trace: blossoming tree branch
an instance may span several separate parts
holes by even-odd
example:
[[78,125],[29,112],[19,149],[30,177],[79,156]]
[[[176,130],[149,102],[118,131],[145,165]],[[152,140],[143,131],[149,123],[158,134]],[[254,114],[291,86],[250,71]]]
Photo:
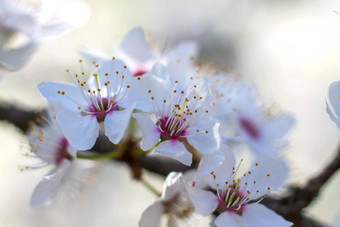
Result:
[[[174,226],[182,221],[205,220],[212,226],[305,226],[322,226],[318,222],[304,216],[303,211],[317,196],[321,188],[340,167],[340,152],[319,175],[309,180],[305,186],[287,186],[286,181],[289,174],[289,168],[281,152],[289,143],[284,137],[291,129],[295,122],[291,114],[281,111],[274,112],[261,102],[254,85],[235,78],[231,73],[207,69],[197,65],[199,46],[193,41],[183,42],[161,54],[154,52],[146,41],[142,28],[135,28],[126,35],[113,58],[97,52],[82,50],[78,71],[65,70],[74,83],[65,83],[61,81],[47,81],[40,84],[37,88],[49,103],[45,110],[25,111],[4,105],[0,107],[0,119],[9,121],[23,130],[27,135],[27,143],[31,149],[24,154],[37,160],[35,165],[21,167],[21,170],[41,168],[53,166],[52,170],[42,178],[33,191],[30,202],[31,207],[50,206],[65,185],[76,179],[78,185],[86,185],[86,173],[92,169],[88,162],[100,164],[103,159],[127,163],[131,170],[131,176],[142,184],[156,197],[140,216],[139,226],[144,227],[160,226],[161,220],[165,218],[169,226]],[[60,34],[71,28],[72,23],[43,25],[34,17],[9,4],[4,8],[6,16],[1,26],[10,31],[0,49],[0,66],[3,71],[14,70],[23,66],[35,49],[40,38]],[[335,82],[330,86],[327,110],[331,119],[340,127],[340,91],[340,82]],[[8,50],[6,45],[12,33],[24,33],[29,39],[23,46]],[[144,178],[145,170],[163,175],[165,179],[163,188],[157,188]],[[29,10],[33,15],[39,8]]]

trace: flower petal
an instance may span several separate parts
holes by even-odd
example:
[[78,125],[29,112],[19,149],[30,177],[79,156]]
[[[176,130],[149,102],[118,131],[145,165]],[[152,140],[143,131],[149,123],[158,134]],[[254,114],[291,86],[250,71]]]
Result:
[[161,201],[157,201],[154,203],[146,209],[143,213],[141,218],[139,222],[139,227],[158,227],[160,226],[161,216],[165,211],[165,207],[163,205]]
[[[243,217],[233,212],[223,212],[215,219],[214,223],[215,223],[217,227],[241,227],[239,226],[245,227],[247,226],[245,221]],[[252,225],[248,227],[255,226],[257,225]]]
[[96,61],[95,62],[100,64],[100,65],[105,61],[109,59],[110,58],[99,50],[91,48],[84,47],[79,51],[82,56],[90,62]]
[[339,130],[340,128],[340,119],[339,121],[340,113],[340,97],[339,99],[340,93],[340,81],[336,81],[331,84],[329,88],[329,101],[331,105],[333,111],[331,112],[329,107],[327,105],[327,111],[330,115],[331,119],[337,123]]
[[207,178],[211,180],[212,181],[208,182],[211,186],[211,187],[215,188],[217,187],[216,184],[223,186],[228,179],[233,170],[233,167],[235,167],[235,159],[234,155],[231,150],[227,148],[227,149],[224,150],[222,146],[223,151],[225,154],[225,159],[221,165],[214,171],[216,176],[216,178],[213,182],[213,177],[211,177]]
[[326,103],[326,110],[330,117],[332,121],[334,121],[337,125],[337,126],[340,130],[340,118],[336,116],[335,116],[327,102]]
[[34,35],[37,28],[38,28],[38,24],[36,18],[35,20],[34,15],[31,15],[23,13],[24,14],[18,13],[14,13],[16,14],[9,14],[9,16],[5,21],[3,26],[12,30],[24,33],[31,38],[33,33]]
[[201,177],[205,175],[209,174],[213,171],[217,169],[222,163],[225,159],[225,156],[224,151],[228,149],[226,145],[222,144],[218,152],[215,152],[211,154],[203,155],[201,159],[200,163],[198,167],[196,175],[194,179],[194,181],[200,181]]
[[186,84],[190,81],[190,77],[189,73],[193,68],[194,64],[193,60],[197,58],[199,48],[197,43],[196,42],[188,41],[189,42],[184,42],[176,46],[175,48],[165,55],[165,58],[167,62],[167,66],[169,70],[169,72],[173,81],[178,80]]
[[268,119],[268,120],[262,133],[264,133],[264,135],[263,136],[272,140],[281,138],[291,129],[295,122],[295,119],[291,116],[288,114],[283,113],[271,119]]
[[[85,3],[80,1],[68,1],[61,4],[59,2],[51,1],[46,1],[46,3],[42,5],[42,10],[46,17],[48,14],[50,21],[46,22],[39,32],[38,35],[45,39],[57,38],[62,35],[70,31],[74,28],[84,26],[87,22],[90,16],[90,10],[89,6]],[[74,12],[75,8],[77,11],[76,15]]]
[[[256,163],[259,163],[253,166],[249,171],[252,173],[248,177],[248,182],[252,182],[256,181],[255,185],[249,183],[249,187],[252,188],[252,193],[248,196],[253,199],[258,198],[267,192],[268,186],[272,190],[281,187],[286,181],[288,176],[289,170],[285,162],[282,160],[271,155],[265,155],[265,154],[257,158]],[[255,193],[258,189],[259,193]]]
[[[194,134],[193,136],[189,136],[187,137],[188,143],[198,150],[200,153],[205,154],[209,154],[215,152],[219,149],[220,145],[219,126],[221,125],[218,123],[214,123],[204,122],[207,124],[203,125],[202,124],[198,125],[194,125],[187,130],[192,131],[193,130]],[[196,128],[200,130],[205,130],[198,133],[195,132]]]
[[[80,106],[86,106],[87,104],[82,92],[80,89],[73,85],[59,82],[43,82],[38,85],[38,88],[41,94],[49,101],[54,101],[58,102],[64,107],[69,110],[77,112],[81,111],[77,108]],[[60,91],[64,91],[66,95],[62,95],[57,92]],[[70,98],[67,97],[69,96]]]
[[148,150],[155,146],[160,139],[160,135],[161,133],[159,129],[153,121],[148,117],[143,114],[139,113],[137,113],[133,114],[133,116],[137,121],[142,132],[142,141],[141,148],[144,150]]
[[192,162],[192,154],[189,152],[187,150],[184,145],[180,142],[176,140],[166,140],[159,144],[155,150],[155,152],[172,158],[177,160],[185,165],[190,166]]
[[162,190],[161,200],[166,201],[170,201],[174,199],[178,194],[183,192],[184,190],[185,192],[185,186],[182,173],[174,172],[170,172],[166,178],[165,182],[163,186],[163,192]]
[[109,139],[112,143],[116,144],[120,142],[120,141],[123,137],[128,126],[130,121],[131,115],[135,107],[135,103],[128,108],[124,110],[120,111],[113,111],[107,114],[104,121],[105,130],[105,134]]
[[122,42],[121,42],[117,52],[117,55],[125,61],[128,62],[127,60],[131,59],[132,60],[138,63],[144,63],[155,58],[151,50],[149,44],[147,43],[145,39],[143,30],[139,27],[136,28],[132,29],[124,38]]
[[99,134],[99,128],[98,123],[96,117],[90,115],[86,116],[83,116],[76,112],[68,111],[64,111],[66,112],[61,112],[57,114],[56,119],[59,125],[61,130],[72,147],[76,148],[78,150],[87,150],[93,147]]
[[55,169],[49,174],[45,175],[40,181],[34,190],[30,200],[30,205],[33,207],[38,207],[46,205],[52,202],[53,200],[57,195],[59,189],[61,185],[62,180],[65,175],[67,169],[70,165],[70,161],[64,160],[66,161],[62,162],[60,166]]
[[[144,112],[151,112],[154,110],[154,106],[152,103],[151,96],[157,97],[161,98],[163,96],[164,92],[168,90],[168,84],[162,79],[160,75],[155,75],[153,72],[142,75],[141,77],[135,77],[130,81],[131,86],[130,90],[126,95],[124,101],[124,106],[126,101],[128,103],[137,102],[136,108]],[[163,103],[164,99],[161,99]],[[148,92],[151,91],[151,93]]]
[[219,199],[217,197],[213,192],[209,191],[202,190],[194,187],[188,186],[187,188],[191,202],[192,202],[195,208],[195,211],[197,214],[205,216],[210,214],[215,210],[219,203]]
[[1,50],[0,53],[0,67],[2,67],[10,71],[17,70],[24,66],[30,58],[31,56],[36,50],[38,46],[38,43],[34,42],[30,42],[24,46],[19,48],[8,50]]
[[254,203],[252,204],[246,205],[246,207],[243,212],[242,216],[246,223],[247,223],[246,226],[257,226],[270,227],[274,226],[279,227],[286,227],[291,226],[294,224],[288,221],[287,221],[279,215],[274,212],[263,205],[261,204]]

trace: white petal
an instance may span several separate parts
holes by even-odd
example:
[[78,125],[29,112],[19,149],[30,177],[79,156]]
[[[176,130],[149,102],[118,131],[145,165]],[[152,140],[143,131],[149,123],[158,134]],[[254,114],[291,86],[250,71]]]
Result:
[[334,121],[337,125],[337,126],[340,130],[340,118],[336,116],[335,116],[327,102],[326,103],[326,110],[330,117],[332,121]]
[[263,136],[267,138],[274,139],[279,139],[281,138],[291,129],[295,122],[295,119],[291,116],[287,114],[283,113],[271,119],[268,119],[268,120],[263,131],[264,135]]
[[84,56],[84,58],[91,62],[95,61],[95,62],[100,64],[100,65],[105,61],[106,61],[110,58],[100,51],[96,49],[88,48],[83,48],[79,51],[82,56]]
[[60,166],[50,174],[44,176],[34,190],[30,200],[30,205],[33,207],[37,207],[45,205],[51,203],[56,196],[61,185],[62,180],[65,175],[67,169],[70,165],[70,162],[65,160],[66,161],[62,162]]
[[185,186],[182,173],[174,172],[172,172],[167,175],[163,188],[161,199],[164,201],[170,201],[175,198],[178,194],[183,192],[185,190]]
[[113,111],[107,114],[104,121],[105,130],[105,134],[109,139],[112,143],[116,144],[120,142],[120,141],[123,137],[128,126],[130,121],[131,115],[134,109],[135,105],[135,103],[128,108],[124,110],[120,111]]
[[194,66],[192,58],[196,59],[196,58],[198,54],[198,50],[199,48],[197,43],[195,42],[185,42],[178,45],[171,51],[167,54],[165,56],[167,62],[168,62],[167,66],[169,70],[169,72],[173,81],[178,80],[182,83],[188,84],[191,75],[189,74],[193,67]]
[[166,68],[163,64],[159,63],[155,63],[152,69],[151,73],[160,78],[166,81],[170,80],[169,79],[169,73],[167,67]]
[[[131,85],[131,81],[133,77],[131,73],[129,68],[126,67],[126,63],[123,61],[116,59],[115,60],[109,59],[111,60],[106,60],[101,62],[99,69],[100,75],[100,81],[103,85],[108,79],[110,82],[109,86],[110,86],[112,91],[116,94],[119,90],[124,89],[126,89],[126,85]],[[122,84],[123,86],[124,87],[120,88]],[[105,75],[107,72],[108,76]],[[121,78],[124,76],[124,79]]]
[[176,140],[166,140],[159,144],[155,150],[155,152],[172,158],[177,160],[185,165],[190,166],[192,162],[192,154],[189,152],[187,150],[184,145],[180,142]]
[[153,53],[151,51],[150,47],[146,41],[145,40],[144,33],[142,29],[138,27],[131,30],[124,38],[119,47],[117,52],[117,56],[122,57],[124,61],[125,60],[127,59],[131,59],[139,63],[143,63],[153,59],[154,57]]
[[[209,181],[208,183],[212,186],[210,187],[216,188],[216,184],[223,186],[228,179],[233,170],[233,166],[234,167],[236,168],[235,163],[235,158],[231,150],[225,147],[224,148],[222,147],[223,150],[222,150],[225,154],[225,159],[223,162],[214,172],[216,176],[216,179],[213,181]],[[213,178],[212,176],[207,179],[209,179],[213,180]]]
[[11,71],[13,70],[17,70],[24,66],[38,47],[38,43],[32,42],[30,42],[24,46],[19,48],[8,50],[1,50],[0,53],[0,66],[4,68]]
[[[331,119],[337,123],[339,130],[340,128],[339,120],[340,114],[340,81],[336,81],[331,84],[329,88],[329,101],[331,105],[333,111],[331,112],[334,114],[330,114]],[[330,111],[327,112],[330,113]],[[335,120],[336,119],[338,120]]]
[[89,116],[83,116],[76,112],[68,111],[58,113],[56,119],[59,124],[61,130],[72,147],[76,148],[78,150],[87,150],[93,147],[99,134],[99,128],[97,120],[95,116],[87,115]]
[[[80,89],[73,85],[59,82],[43,82],[38,85],[38,88],[41,94],[49,101],[54,101],[58,102],[65,108],[69,110],[78,112],[81,111],[77,108],[80,106],[84,106],[88,105]],[[58,91],[64,91],[65,95],[58,94]]]
[[[207,121],[206,125],[198,126],[195,125],[188,129],[189,130],[194,132],[194,135],[192,136],[187,137],[188,143],[198,150],[197,151],[203,154],[209,154],[215,152],[219,149],[220,145],[220,141],[221,141],[219,133],[219,128],[220,124],[218,123],[211,124]],[[195,131],[196,129],[203,130],[202,132],[196,133]],[[208,130],[208,133],[204,132]]]
[[200,181],[201,177],[205,175],[209,174],[213,171],[217,169],[222,163],[225,159],[225,156],[224,151],[228,149],[226,145],[223,144],[218,152],[213,153],[211,154],[203,155],[201,159],[200,163],[198,167],[196,175],[194,179],[194,181]]
[[46,1],[41,11],[45,13],[43,16],[49,17],[50,21],[47,21],[40,30],[38,35],[45,39],[57,38],[62,35],[70,31],[74,28],[84,26],[87,22],[90,16],[90,10],[89,6],[85,3],[80,1],[70,1],[62,3],[54,1]]
[[141,218],[139,222],[139,227],[158,227],[160,226],[161,216],[165,211],[165,207],[163,205],[160,201],[157,201],[147,208],[143,213]]
[[32,37],[32,33],[33,35],[38,26],[37,22],[33,15],[23,14],[12,14],[5,20],[5,24],[4,24],[6,27],[19,32],[23,32],[24,33],[30,37]]
[[217,197],[213,192],[209,191],[202,190],[194,187],[189,186],[187,188],[191,202],[192,202],[195,208],[195,211],[197,214],[205,216],[210,214],[215,210],[219,203],[219,199]]
[[246,226],[252,227],[251,226],[272,227],[272,226],[279,227],[287,227],[293,225],[293,223],[287,221],[279,215],[277,214],[273,211],[264,206],[265,205],[259,204],[254,203],[252,204],[246,205],[246,206],[242,214],[242,216],[245,220],[247,224]]
[[[245,221],[244,218],[237,214],[233,212],[223,212],[215,219],[214,223],[215,223],[217,227],[245,227],[247,226]],[[257,225],[252,225],[248,227],[255,226]]]
[[141,148],[144,150],[148,150],[155,146],[160,139],[160,135],[161,133],[159,129],[153,121],[148,117],[143,114],[139,113],[137,113],[133,114],[133,116],[137,121],[142,132],[142,141]]
[[[254,188],[253,187],[253,183],[248,183],[248,187],[253,189],[252,192],[248,197],[255,199],[261,196],[266,192],[269,186],[272,190],[281,187],[285,182],[288,176],[289,170],[285,162],[280,159],[273,156],[265,154],[259,157],[258,157],[256,161],[258,163],[257,167],[255,164],[250,170],[251,174],[249,174],[248,182],[252,182],[256,181]],[[256,190],[259,190],[259,193],[256,193]]]
[[[151,112],[154,110],[154,106],[152,105],[153,101],[151,100],[151,96],[157,97],[157,100],[161,99],[162,103],[164,99],[160,98],[164,96],[164,91],[166,91],[170,88],[167,87],[168,84],[161,78],[157,76],[152,73],[147,73],[140,77],[136,77],[132,79],[130,84],[131,86],[128,93],[126,94],[124,102],[130,103],[133,101],[137,102],[136,108],[144,112]],[[150,89],[153,93],[148,93]]]

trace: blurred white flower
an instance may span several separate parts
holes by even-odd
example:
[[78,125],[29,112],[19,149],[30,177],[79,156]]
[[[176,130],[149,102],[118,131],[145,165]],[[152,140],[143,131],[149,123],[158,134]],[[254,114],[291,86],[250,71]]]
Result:
[[37,48],[42,39],[55,38],[77,27],[84,25],[88,20],[90,13],[88,6],[84,3],[76,1],[39,0],[20,1],[18,0],[0,0],[0,69],[12,71],[22,68]]
[[[274,212],[259,203],[270,190],[282,186],[287,177],[288,169],[286,165],[280,160],[267,155],[261,156],[249,171],[242,171],[242,158],[239,163],[235,163],[235,159],[231,151],[225,150],[225,158],[222,164],[208,175],[202,179],[215,190],[215,192],[204,190],[195,184],[188,188],[190,199],[194,205],[196,213],[205,216],[210,214],[216,210],[219,214],[214,222],[218,227],[227,226],[290,226],[292,223],[286,221]],[[204,166],[216,166],[216,160],[206,160]]]
[[76,161],[76,150],[72,147],[70,145],[60,130],[55,120],[55,115],[53,115],[54,110],[52,106],[49,113],[51,115],[47,118],[45,118],[37,124],[32,126],[28,134],[28,139],[31,150],[27,155],[41,160],[40,163],[30,166],[25,167],[22,169],[35,169],[51,165],[55,167],[42,178],[34,190],[33,194],[32,194],[30,203],[33,208],[50,204],[56,197],[59,193],[62,187],[67,183],[81,187],[87,180],[87,170],[85,170],[90,168],[81,161]]
[[329,88],[329,101],[331,105],[331,108],[328,103],[326,103],[327,107],[327,111],[330,117],[337,125],[340,130],[340,117],[339,119],[340,113],[340,81],[336,81],[331,84]]
[[[121,59],[125,62],[132,72],[133,76],[140,76],[151,71],[155,63],[161,63],[167,67],[171,76],[173,77],[183,75],[194,67],[194,62],[198,55],[198,44],[193,41],[189,41],[183,42],[168,51],[164,54],[158,54],[154,53],[145,39],[144,33],[141,28],[138,27],[131,30],[123,39],[119,46],[115,56],[117,59]],[[80,51],[87,58],[100,63],[101,62],[110,59],[105,55],[96,50],[89,50]]]
[[149,90],[151,98],[150,102],[154,106],[153,115],[157,118],[156,122],[147,116],[141,113],[137,113],[133,115],[137,120],[142,132],[142,150],[149,150],[156,146],[155,152],[175,159],[186,165],[191,165],[192,161],[192,154],[188,151],[187,144],[191,145],[202,154],[206,154],[214,152],[220,147],[220,138],[218,132],[219,124],[210,117],[208,108],[210,91],[207,82],[202,81],[193,81],[190,86],[186,86],[186,90],[179,90],[181,81],[176,81],[173,85],[169,80],[167,86],[159,93]]
[[171,172],[167,177],[164,184],[162,194],[160,198],[146,209],[143,213],[141,218],[139,222],[139,227],[160,227],[161,217],[163,214],[167,214],[169,217],[169,219],[177,219],[175,218],[184,219],[188,218],[193,214],[194,208],[190,201],[187,193],[185,184],[182,173]]
[[272,116],[265,112],[266,108],[258,102],[255,92],[255,88],[242,82],[231,82],[227,75],[222,74],[211,77],[210,79],[213,96],[212,107],[212,112],[221,123],[220,132],[225,141],[238,141],[246,143],[252,151],[258,154],[266,153],[275,155],[287,144],[282,139],[285,135],[292,127],[295,121],[293,117],[285,113],[280,113],[274,116]]

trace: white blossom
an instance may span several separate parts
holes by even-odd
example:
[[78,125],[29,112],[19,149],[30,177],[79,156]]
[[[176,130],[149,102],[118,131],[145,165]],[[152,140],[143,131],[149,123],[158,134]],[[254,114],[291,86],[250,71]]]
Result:
[[[196,213],[205,216],[210,214],[215,211],[219,213],[214,222],[218,227],[231,226],[290,226],[292,223],[285,221],[283,218],[259,203],[265,196],[271,190],[282,186],[287,176],[288,170],[286,166],[282,161],[267,155],[261,156],[257,160],[249,170],[242,170],[243,159],[236,163],[232,152],[226,149],[225,154],[225,158],[223,162],[209,174],[204,176],[203,181],[207,182],[214,191],[205,190],[194,183],[188,189],[190,198],[194,205]],[[206,159],[204,166],[216,166],[216,160]]]
[[193,213],[194,208],[188,197],[184,180],[182,173],[171,172],[166,178],[160,198],[146,209],[143,213],[141,218],[139,222],[139,227],[156,227],[160,226],[161,218],[162,214],[167,214],[171,218],[185,219],[190,217]]
[[[149,44],[146,42],[143,30],[139,26],[129,31],[120,44],[115,56],[117,59],[121,59],[125,62],[132,72],[133,76],[141,76],[152,71],[153,66],[157,63],[161,63],[167,67],[170,75],[176,80],[176,76],[181,76],[185,73],[194,68],[194,62],[198,55],[198,44],[193,41],[187,41],[179,44],[165,53],[154,53]],[[81,52],[87,59],[93,60],[99,63],[108,59],[106,55],[97,50],[85,50]]]
[[40,160],[40,162],[31,166],[26,166],[21,170],[41,168],[48,166],[53,166],[53,169],[43,177],[35,188],[31,197],[30,204],[33,207],[38,207],[50,204],[57,196],[64,186],[68,184],[79,187],[74,189],[80,189],[89,179],[89,165],[76,160],[76,150],[72,147],[70,145],[60,130],[55,120],[54,107],[51,107],[49,114],[52,114],[46,118],[44,118],[39,122],[31,127],[28,134],[28,139],[30,147],[30,152],[26,155]]
[[37,48],[41,40],[57,37],[77,27],[84,25],[87,21],[89,17],[89,7],[84,3],[75,1],[39,0],[30,0],[26,1],[12,0],[1,0],[0,5],[0,69],[12,71],[22,68]]
[[192,155],[188,150],[187,146],[192,146],[202,154],[206,154],[214,152],[220,147],[220,138],[218,133],[219,123],[213,120],[209,114],[209,99],[210,91],[206,81],[200,81],[193,81],[185,90],[181,90],[181,81],[177,81],[173,84],[168,80],[168,84],[161,93],[153,92],[152,88],[148,91],[151,97],[150,102],[154,106],[153,116],[156,117],[156,121],[141,113],[137,113],[133,115],[137,120],[142,132],[142,149],[146,151],[155,147],[154,152],[176,159],[186,165],[191,165],[192,161]]
[[[41,83],[38,87],[43,96],[50,101],[58,101],[67,110],[57,113],[57,120],[63,133],[72,146],[80,150],[86,150],[93,147],[99,134],[99,124],[104,123],[105,131],[106,136],[115,144],[119,143],[123,137],[130,121],[131,115],[137,103],[145,100],[148,94],[146,91],[148,87],[158,87],[157,80],[150,80],[148,78],[133,77],[125,64],[121,61],[113,59],[105,62],[100,66],[95,63],[94,71],[91,75],[87,75],[83,69],[82,61],[80,60],[82,70],[80,74],[73,75],[69,72],[70,77],[74,80],[74,85],[57,82],[47,82]],[[143,105],[138,106],[143,110]],[[141,89],[145,93],[140,93]]]
[[222,74],[209,78],[214,98],[211,103],[212,107],[212,112],[221,123],[220,132],[222,137],[226,142],[231,141],[238,141],[247,144],[254,153],[259,154],[266,153],[276,155],[287,143],[281,139],[285,136],[285,135],[292,127],[295,121],[293,117],[286,113],[279,113],[275,115],[269,114],[266,107],[260,104],[256,95],[255,88],[242,82],[231,82],[227,75]]

